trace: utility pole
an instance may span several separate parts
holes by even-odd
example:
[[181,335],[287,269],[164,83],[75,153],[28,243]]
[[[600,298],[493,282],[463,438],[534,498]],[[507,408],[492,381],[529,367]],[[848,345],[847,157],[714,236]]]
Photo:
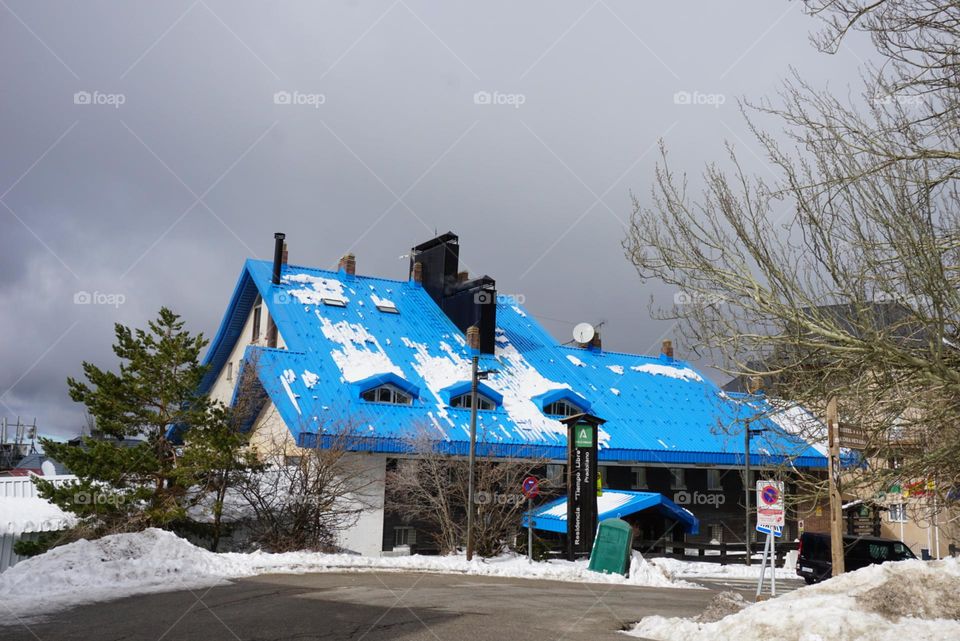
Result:
[[745,464],[744,485],[745,525],[745,562],[747,566],[751,565],[751,555],[750,542],[751,538],[750,519],[750,474],[751,470],[750,459],[750,442],[751,436],[750,421],[748,418],[745,423],[744,440]]
[[[745,526],[744,534],[745,552],[745,562],[747,566],[751,565],[751,547],[750,543],[752,536],[750,525],[751,504],[750,497],[751,486],[750,477],[751,470],[750,455],[750,443],[752,434],[761,434],[765,429],[751,430],[750,425],[751,421],[748,417],[745,422],[744,439],[744,452],[745,456],[744,469],[744,492]],[[753,375],[747,382],[747,392],[751,397],[761,391],[763,386],[762,378]]]
[[478,371],[479,355],[475,353],[472,358],[471,393],[471,411],[469,457],[467,509],[467,528],[466,557],[467,561],[471,561],[473,557],[474,547],[473,524],[475,508],[474,502],[475,486],[474,470],[475,466],[476,432],[478,397],[477,399],[478,379]]
[[840,474],[840,450],[837,430],[838,416],[836,396],[832,396],[828,401],[826,413],[828,433],[829,461],[829,490],[831,537],[832,577],[838,576],[844,572],[844,555],[841,500],[839,488]]

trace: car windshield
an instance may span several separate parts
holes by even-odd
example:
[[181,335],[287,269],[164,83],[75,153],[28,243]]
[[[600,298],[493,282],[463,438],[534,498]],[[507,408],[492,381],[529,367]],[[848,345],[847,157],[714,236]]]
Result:
[[893,547],[894,551],[895,558],[902,559],[912,559],[916,558],[912,552],[907,546],[900,542],[896,542]]

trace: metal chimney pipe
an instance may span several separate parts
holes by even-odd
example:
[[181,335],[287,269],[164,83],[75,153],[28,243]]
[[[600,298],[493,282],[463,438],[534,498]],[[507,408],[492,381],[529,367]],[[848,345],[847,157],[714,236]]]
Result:
[[275,247],[272,278],[272,282],[275,286],[280,284],[281,266],[283,261],[285,233],[274,233],[275,243]]

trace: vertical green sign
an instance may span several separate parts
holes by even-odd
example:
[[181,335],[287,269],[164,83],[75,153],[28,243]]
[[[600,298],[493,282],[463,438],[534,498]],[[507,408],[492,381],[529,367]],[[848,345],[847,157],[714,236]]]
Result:
[[585,447],[589,448],[592,447],[593,441],[593,427],[586,424],[580,424],[575,427],[575,432],[574,447]]

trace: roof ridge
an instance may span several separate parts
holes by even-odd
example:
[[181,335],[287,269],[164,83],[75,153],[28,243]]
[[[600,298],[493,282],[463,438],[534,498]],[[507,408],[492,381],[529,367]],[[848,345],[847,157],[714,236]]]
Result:
[[[284,265],[285,271],[294,270],[303,270],[322,273],[333,278],[345,276],[340,270],[328,269],[306,265],[292,264],[289,263]],[[374,280],[387,282],[401,285],[409,283],[409,280],[392,279],[380,276],[375,276],[360,274],[356,274],[350,278],[357,280]],[[261,263],[272,267],[272,261],[257,259],[248,259],[254,262]]]
[[[608,354],[646,359],[659,363],[663,363],[662,359],[658,356],[647,355],[613,350],[602,349],[598,352],[583,348],[557,343],[556,347],[564,349],[592,354]],[[674,358],[669,364],[678,365],[693,368],[687,361]]]

